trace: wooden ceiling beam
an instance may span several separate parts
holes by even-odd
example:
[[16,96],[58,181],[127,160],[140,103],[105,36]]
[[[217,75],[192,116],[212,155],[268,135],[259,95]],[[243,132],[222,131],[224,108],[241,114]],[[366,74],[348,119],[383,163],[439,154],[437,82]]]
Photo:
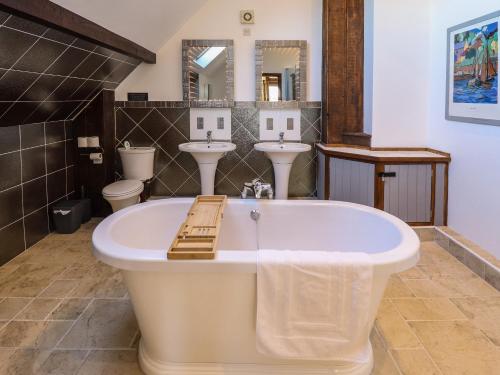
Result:
[[71,34],[77,37],[98,45],[151,64],[156,63],[156,54],[137,44],[83,17],[47,0],[0,0],[0,10],[2,10],[58,30],[64,32]]

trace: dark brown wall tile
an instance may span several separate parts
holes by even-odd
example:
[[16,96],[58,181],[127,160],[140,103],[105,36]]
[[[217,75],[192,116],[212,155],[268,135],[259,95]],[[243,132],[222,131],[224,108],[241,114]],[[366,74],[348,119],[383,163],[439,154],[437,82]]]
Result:
[[58,143],[47,144],[46,148],[47,168],[47,174],[61,169],[65,167],[65,142],[56,142]]
[[47,187],[48,198],[49,204],[65,196],[66,194],[66,170],[61,171],[57,172],[47,175]]
[[0,80],[0,101],[16,101],[31,86],[39,76],[39,74],[30,73],[24,72],[12,71],[8,71]]
[[25,227],[26,243],[26,248],[31,246],[42,239],[49,233],[49,229],[47,211],[47,207],[45,207],[25,217],[24,222]]
[[59,57],[66,47],[65,45],[44,39],[39,39],[20,59],[14,66],[13,69],[42,73]]
[[24,221],[20,220],[0,230],[0,242],[2,245],[0,253],[0,264],[4,264],[19,254],[25,249],[24,242],[24,233],[23,222]]
[[47,123],[45,127],[46,141],[46,143],[51,143],[65,140],[65,125],[64,121],[59,121],[55,122]]
[[42,176],[46,174],[45,163],[45,146],[39,146],[32,148],[23,150],[22,153],[23,166],[22,171],[22,175],[23,181],[29,181],[35,178]]
[[0,155],[0,169],[1,173],[0,184],[0,191],[10,188],[21,183],[21,172],[20,153],[16,152],[7,154]]
[[23,184],[23,194],[24,214],[26,215],[47,205],[46,177],[44,176],[42,177]]
[[17,125],[12,127],[0,128],[0,154],[15,151],[20,149],[20,145],[19,128]]
[[0,49],[0,67],[9,69],[25,52],[37,39],[37,37],[23,33],[19,31],[3,27],[0,30],[0,46],[3,46]]
[[0,193],[0,228],[5,226],[12,222],[17,220],[22,217],[22,191],[21,186],[17,186],[4,191]]

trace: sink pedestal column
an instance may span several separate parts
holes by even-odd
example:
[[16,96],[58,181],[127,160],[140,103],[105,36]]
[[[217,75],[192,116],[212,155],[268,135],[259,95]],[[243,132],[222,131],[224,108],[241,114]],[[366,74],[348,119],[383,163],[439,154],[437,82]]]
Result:
[[217,163],[198,163],[199,167],[201,184],[201,195],[214,195],[215,175],[217,167]]
[[288,193],[289,177],[292,165],[291,163],[273,163],[274,174],[275,178],[275,199],[280,199],[284,200],[288,199]]

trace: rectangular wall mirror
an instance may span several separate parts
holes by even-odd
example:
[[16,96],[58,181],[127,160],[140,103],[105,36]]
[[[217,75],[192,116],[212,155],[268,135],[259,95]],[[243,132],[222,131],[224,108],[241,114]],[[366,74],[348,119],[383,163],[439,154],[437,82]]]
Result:
[[190,106],[197,107],[225,107],[232,106],[234,102],[234,75],[233,40],[183,40],[182,45],[182,49],[183,99],[190,102]]
[[279,107],[279,102],[296,102],[307,101],[306,87],[307,83],[307,42],[302,40],[257,40],[256,45],[256,101],[265,106],[266,103],[273,103],[273,107]]

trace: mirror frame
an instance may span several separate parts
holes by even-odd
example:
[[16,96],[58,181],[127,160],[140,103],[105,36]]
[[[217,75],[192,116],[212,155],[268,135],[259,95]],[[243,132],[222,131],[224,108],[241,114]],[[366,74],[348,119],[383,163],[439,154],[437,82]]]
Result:
[[[228,108],[234,106],[234,44],[233,40],[218,40],[196,39],[191,39],[187,40],[182,40],[182,74],[183,96],[183,100],[189,104],[189,107],[210,108]],[[216,47],[218,46],[223,46],[227,48],[226,67],[226,99],[216,100],[194,100],[190,98],[189,93],[189,47]]]
[[[307,101],[307,40],[255,40],[255,80],[256,103],[258,108],[297,108],[301,105],[299,104]],[[297,90],[297,100],[291,101],[279,101],[275,102],[263,101],[262,92],[262,79],[264,60],[264,48],[299,48],[299,84]]]

